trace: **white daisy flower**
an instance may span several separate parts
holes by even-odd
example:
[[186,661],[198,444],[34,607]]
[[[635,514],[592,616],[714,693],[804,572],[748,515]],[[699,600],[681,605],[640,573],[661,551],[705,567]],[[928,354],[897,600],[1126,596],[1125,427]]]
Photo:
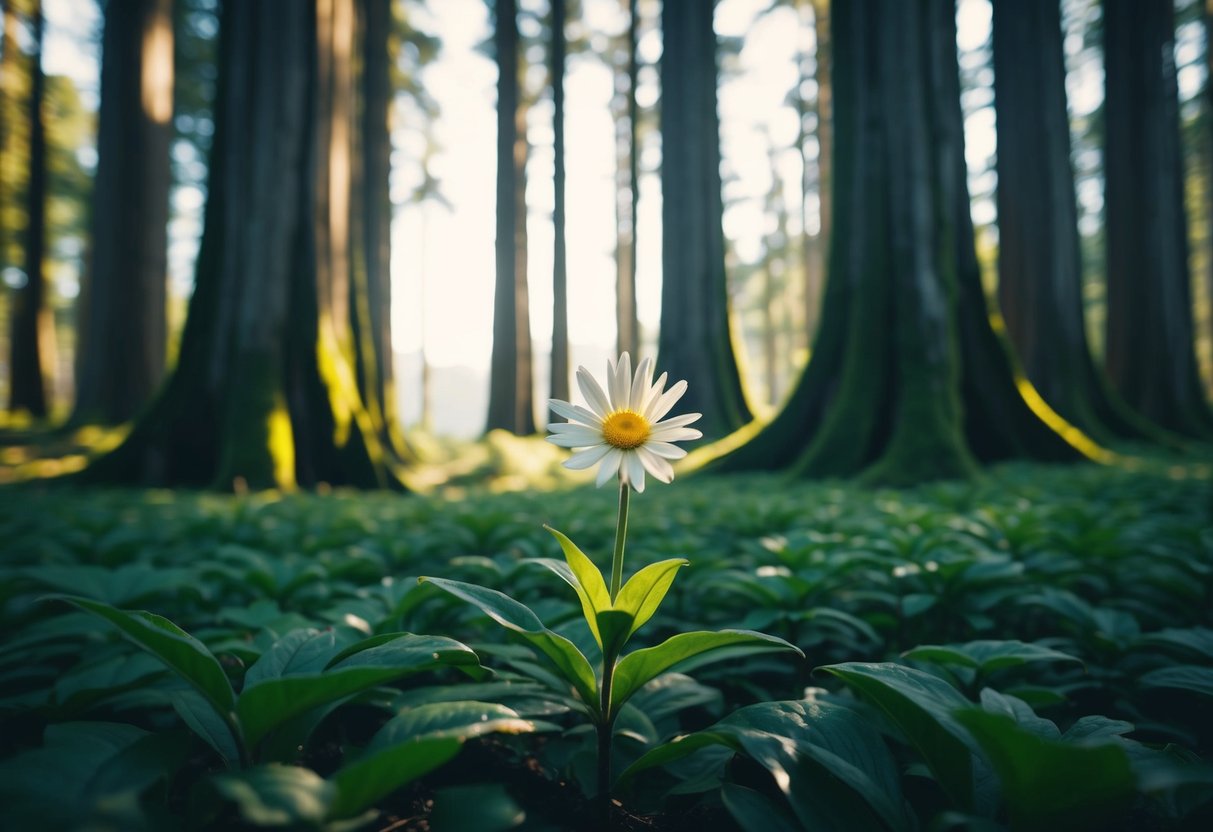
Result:
[[586,469],[598,463],[597,486],[601,486],[618,473],[622,482],[629,484],[638,492],[643,492],[646,471],[661,482],[670,483],[675,475],[669,461],[685,457],[687,452],[671,443],[701,438],[701,431],[685,427],[702,417],[699,413],[685,414],[661,421],[687,389],[687,381],[679,381],[668,390],[664,390],[668,374],[663,373],[654,384],[652,360],[644,358],[633,377],[630,356],[625,351],[617,362],[608,361],[607,386],[606,392],[584,367],[578,367],[576,378],[589,409],[556,399],[550,401],[551,411],[572,421],[565,423],[550,423],[548,441],[561,447],[582,448],[562,464],[569,469]]

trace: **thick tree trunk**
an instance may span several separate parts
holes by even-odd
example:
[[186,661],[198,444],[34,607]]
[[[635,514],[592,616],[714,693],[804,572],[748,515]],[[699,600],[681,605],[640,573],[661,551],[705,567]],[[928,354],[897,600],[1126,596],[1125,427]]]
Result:
[[719,127],[716,105],[716,43],[712,14],[714,3],[697,0],[665,0],[662,13],[664,45],[661,61],[662,99],[663,279],[659,363],[672,379],[687,379],[689,386],[683,401],[687,410],[704,414],[699,426],[708,439],[720,437],[745,424],[751,417],[742,389],[730,331],[722,222]]
[[1213,438],[1213,419],[1200,382],[1195,355],[1180,142],[1172,8],[1169,2],[1140,3],[1135,0],[1104,0],[1104,20],[1106,78],[1105,145],[1107,269],[1106,367],[1113,386],[1134,410],[1164,428],[1189,437]]
[[526,271],[526,227],[525,170],[527,153],[525,109],[520,100],[519,50],[516,0],[496,0],[495,44],[498,66],[496,276],[493,343],[487,429],[504,429],[520,436],[535,432],[529,320],[529,300]]
[[351,208],[358,196],[352,186],[354,57],[358,53],[353,0],[269,1],[224,5],[221,18],[220,73],[205,222],[196,280],[177,366],[168,384],[122,445],[85,471],[86,479],[152,484],[281,487],[326,483],[371,486],[394,484],[396,471],[358,392],[356,352],[364,347],[351,333],[351,297],[357,306],[361,292],[351,286],[351,246],[362,244],[350,236]]
[[166,337],[167,225],[170,181],[169,146],[172,133],[173,36],[171,0],[112,0],[106,7],[103,49],[97,171],[92,208],[92,259],[79,302],[76,402],[72,421],[114,424],[132,419],[150,400],[164,375]]
[[27,199],[27,223],[24,244],[26,282],[10,294],[10,410],[27,412],[34,417],[43,418],[48,414],[48,378],[54,355],[54,330],[52,314],[46,303],[45,267],[47,179],[45,122],[44,117],[45,77],[42,64],[45,23],[40,0],[35,0],[32,11],[33,53],[31,57],[31,87],[29,103],[30,142]]
[[1007,332],[1026,374],[1041,396],[1065,419],[1101,442],[1123,438],[1145,438],[1149,428],[1139,429],[1121,404],[1112,400],[1090,354],[1084,323],[1081,261],[1068,120],[1059,4],[1054,0],[995,0],[993,7],[993,43],[998,149],[999,301]]
[[553,265],[553,324],[550,366],[550,396],[567,402],[570,398],[570,371],[568,323],[565,188],[564,85],[566,54],[565,22],[566,14],[566,0],[552,0],[550,25],[551,29],[550,65],[553,105],[554,205],[553,216],[554,238]]
[[969,475],[978,461],[1023,454],[1049,459],[1072,458],[1071,448],[1032,415],[1015,388],[1006,354],[990,328],[978,279],[965,179],[956,58],[954,7],[951,0],[911,0],[893,5],[873,0],[849,0],[833,6],[836,153],[835,208],[830,268],[821,327],[809,365],[783,413],[754,439],[716,464],[726,470],[790,468],[808,476],[843,476],[863,472],[870,481],[897,483]]

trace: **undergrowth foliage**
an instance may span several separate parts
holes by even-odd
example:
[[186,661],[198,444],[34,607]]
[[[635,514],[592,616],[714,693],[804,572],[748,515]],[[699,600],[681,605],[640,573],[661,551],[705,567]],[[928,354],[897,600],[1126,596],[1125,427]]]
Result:
[[[1202,829],[1213,816],[1213,485],[1088,468],[1008,467],[979,482],[880,492],[762,477],[699,479],[647,495],[628,537],[632,569],[684,556],[690,560],[632,646],[645,649],[687,630],[758,630],[785,639],[807,654],[737,651],[725,663],[676,665],[639,687],[615,717],[612,739],[619,826],[641,829]],[[599,649],[577,596],[550,567],[561,549],[540,523],[555,522],[600,566],[610,559],[614,494],[591,491],[471,496],[459,502],[365,494],[230,497],[168,492],[42,492],[27,488],[0,496],[0,829],[587,829],[594,825],[595,737],[578,694],[534,644],[417,576],[429,575],[502,589],[587,657]]]

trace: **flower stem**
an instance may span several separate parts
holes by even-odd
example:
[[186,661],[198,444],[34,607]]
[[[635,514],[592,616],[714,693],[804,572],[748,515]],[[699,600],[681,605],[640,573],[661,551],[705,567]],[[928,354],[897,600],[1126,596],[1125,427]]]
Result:
[[597,727],[597,740],[598,750],[597,769],[598,791],[597,800],[600,806],[604,830],[610,828],[611,753],[612,749],[614,720],[611,714],[611,693],[616,656],[604,656],[600,704],[601,720]]
[[618,516],[612,565],[610,589],[610,600],[614,602],[620,590],[622,583],[623,563],[629,504],[630,487],[626,481],[620,481],[620,487]]

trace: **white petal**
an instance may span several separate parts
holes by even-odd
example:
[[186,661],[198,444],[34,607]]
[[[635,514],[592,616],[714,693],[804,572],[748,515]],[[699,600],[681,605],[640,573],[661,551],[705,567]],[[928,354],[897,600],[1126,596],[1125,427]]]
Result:
[[646,358],[641,361],[631,385],[629,400],[629,407],[640,414],[642,403],[651,383],[653,369],[651,358]]
[[685,426],[697,421],[701,418],[701,414],[697,413],[689,413],[680,415],[658,423],[653,426],[656,429],[671,427],[680,427]]
[[627,480],[635,489],[639,493],[643,493],[645,485],[645,469],[637,453],[632,452],[625,455],[624,459],[624,463],[627,467]]
[[645,416],[651,423],[659,421],[673,406],[685,392],[687,388],[687,383],[684,379],[674,385],[650,406]]
[[654,441],[650,438],[642,447],[660,457],[667,459],[681,459],[687,455],[687,451],[681,448],[663,441]]
[[632,380],[631,359],[628,353],[624,352],[620,357],[611,380],[610,387],[611,401],[613,408],[618,410],[630,408],[630,391]]
[[600,436],[593,438],[587,438],[577,435],[557,434],[553,434],[546,437],[546,440],[550,443],[561,447],[570,448],[584,447],[598,444],[602,441]]
[[641,400],[635,408],[638,413],[645,414],[653,403],[662,395],[665,384],[668,378],[668,373],[663,372],[658,378],[656,382],[650,385],[644,392]]
[[606,396],[596,379],[583,367],[579,367],[576,374],[578,385],[591,410],[599,417],[605,417],[611,409]]
[[602,459],[611,450],[610,446],[603,444],[579,452],[573,455],[563,462],[563,466],[569,469],[576,470],[582,470],[590,467]]
[[569,423],[558,423],[549,427],[554,431],[546,439],[553,444],[564,447],[580,447],[604,443],[601,429]]
[[637,455],[647,471],[664,484],[671,482],[674,476],[674,471],[669,462],[653,453],[648,447],[642,446],[637,449]]
[[600,487],[619,471],[620,466],[623,456],[623,452],[615,448],[611,448],[603,458],[602,462],[597,475],[596,482],[597,487]]
[[584,423],[593,427],[601,427],[602,419],[584,408],[561,400],[551,399],[548,404],[552,411],[567,419]]
[[695,429],[690,428],[672,427],[673,428],[656,429],[651,433],[648,439],[649,443],[664,443],[694,440],[702,437],[702,433]]

